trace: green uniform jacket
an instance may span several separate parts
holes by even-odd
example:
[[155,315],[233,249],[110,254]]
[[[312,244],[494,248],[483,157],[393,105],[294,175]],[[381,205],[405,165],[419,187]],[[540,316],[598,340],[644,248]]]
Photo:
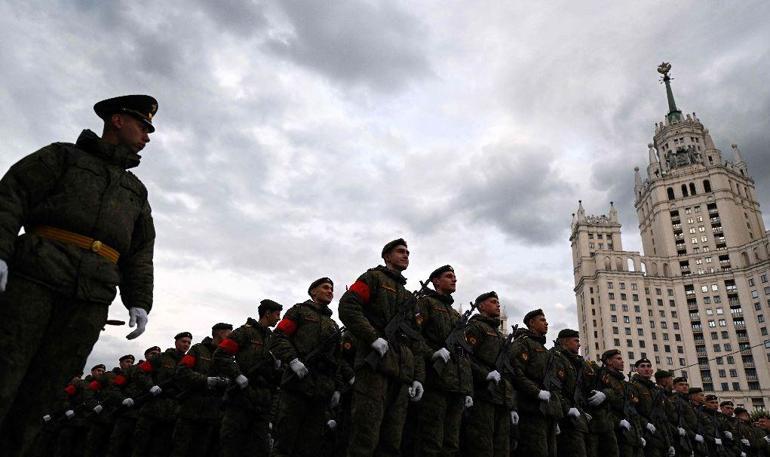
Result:
[[168,348],[162,353],[140,363],[138,375],[142,379],[137,381],[148,389],[156,385],[162,387],[162,393],[156,397],[150,397],[141,407],[140,415],[147,416],[163,420],[173,420],[178,412],[178,403],[175,397],[181,392],[175,381],[177,366],[185,354],[180,352],[173,348]]
[[469,343],[473,348],[473,353],[471,357],[471,363],[474,385],[474,400],[481,400],[498,405],[503,405],[509,408],[514,408],[513,388],[510,381],[512,373],[500,373],[501,381],[496,384],[492,381],[487,380],[488,374],[496,369],[495,364],[499,353],[505,343],[506,339],[500,331],[500,322],[498,318],[488,317],[477,313],[470,318],[466,331],[466,337]]
[[[590,390],[589,386],[586,382],[586,377],[585,373],[586,369],[591,370],[581,356],[573,354],[556,344],[551,350],[557,354],[564,361],[559,363],[564,371],[561,389],[561,395],[562,405],[565,415],[560,422],[566,429],[573,428],[577,431],[583,433],[589,433],[587,416],[585,416],[586,400]],[[579,418],[569,417],[566,413],[569,409],[574,407],[579,410],[581,414]]]
[[[280,359],[285,367],[282,384],[282,389],[316,398],[331,398],[334,391],[340,389],[342,382],[338,372],[339,366],[341,336],[336,322],[331,318],[332,312],[329,308],[309,300],[295,305],[288,310],[274,332],[269,345],[270,350],[276,358]],[[310,373],[300,380],[289,367],[289,362],[296,358],[303,362]],[[322,350],[314,356],[312,361],[307,359],[308,354],[318,348]]]
[[[461,347],[451,348],[445,348],[450,351],[451,357],[440,376],[433,368],[433,354],[438,350],[445,347],[446,339],[454,329],[461,316],[452,306],[453,300],[450,295],[442,295],[432,291],[420,298],[417,303],[418,311],[422,321],[422,332],[424,343],[421,351],[426,365],[426,388],[436,389],[441,391],[472,395],[473,389],[473,381],[469,356]],[[438,362],[443,364],[443,360]]]
[[[102,375],[95,378],[89,376],[84,395],[88,409],[92,411],[88,415],[90,421],[97,423],[107,424],[114,421],[114,416],[108,413],[119,406],[121,399],[119,390],[114,387],[113,381],[117,374],[108,371]],[[103,406],[103,410],[100,414],[93,413],[93,408],[97,405]]]
[[[558,420],[566,414],[568,403],[563,397],[562,389],[568,373],[568,361],[557,352],[547,350],[544,345],[546,341],[545,336],[539,336],[525,329],[512,343],[513,385],[517,393],[518,411],[526,413],[545,410],[547,416]],[[551,399],[546,403],[538,399],[538,395],[541,390],[548,390],[551,394]],[[545,386],[544,382],[547,376],[554,379],[553,385]]]
[[[636,389],[639,401],[636,405],[637,412],[639,413],[641,422],[643,429],[643,436],[647,442],[646,447],[651,448],[666,450],[673,445],[672,438],[672,431],[670,427],[668,412],[671,407],[670,401],[664,391],[651,379],[646,379],[636,374],[632,378],[632,383]],[[646,429],[647,423],[652,423],[656,430],[655,433],[651,433]]]
[[281,372],[276,366],[274,356],[267,350],[272,334],[270,329],[263,326],[257,321],[249,317],[246,323],[232,332],[229,337],[223,340],[215,351],[213,357],[214,361],[213,371],[214,375],[223,376],[233,379],[242,374],[248,378],[249,384],[247,388],[242,390],[234,386],[227,389],[232,393],[230,401],[250,409],[270,409],[272,402],[273,393],[280,382]]
[[[419,331],[416,305],[410,292],[405,289],[406,279],[398,272],[392,271],[383,266],[378,266],[362,274],[340,299],[339,308],[340,318],[353,337],[353,344],[356,349],[356,367],[362,366],[367,355],[372,351],[371,345],[377,338],[384,337],[384,329],[394,316],[401,312],[405,312],[414,316],[409,323],[415,330]],[[425,371],[423,358],[413,356],[420,343],[401,336],[397,341],[388,341],[389,348],[378,365],[377,370],[386,375],[397,379],[406,384],[410,384],[415,380],[425,383]],[[409,307],[405,311],[401,307]]]
[[[623,374],[614,370],[602,367],[599,374],[600,382],[607,388],[602,390],[607,394],[607,401],[610,407],[609,414],[610,420],[614,430],[618,431],[623,438],[629,443],[633,443],[634,448],[641,446],[642,430],[641,418],[636,410],[636,406],[639,401],[635,388],[625,380]],[[627,420],[631,426],[630,430],[620,430],[619,422],[624,419]]]
[[205,337],[201,342],[192,346],[185,356],[181,360],[177,368],[175,382],[183,393],[181,394],[179,417],[187,419],[214,419],[220,416],[219,412],[223,390],[209,390],[207,380],[212,365],[213,357],[216,346],[211,337]]
[[[688,453],[693,451],[695,446],[694,437],[696,433],[697,425],[697,417],[689,402],[687,394],[683,394],[674,392],[671,398],[674,412],[674,417],[672,422],[677,433],[676,441],[677,454],[683,450]],[[677,432],[680,427],[686,431],[686,437],[681,437]]]
[[[152,308],[154,227],[146,189],[139,179],[125,169],[138,165],[140,157],[126,147],[110,145],[88,130],[84,130],[75,144],[53,143],[24,158],[12,166],[0,182],[0,259],[6,260],[10,271],[45,285],[62,294],[89,301],[110,304],[116,295],[116,286],[120,285],[122,300],[126,308],[139,307],[148,311]],[[37,225],[47,225],[97,239],[121,253],[117,266],[98,254],[75,246],[42,238],[30,233],[18,236],[21,226],[28,231]]]

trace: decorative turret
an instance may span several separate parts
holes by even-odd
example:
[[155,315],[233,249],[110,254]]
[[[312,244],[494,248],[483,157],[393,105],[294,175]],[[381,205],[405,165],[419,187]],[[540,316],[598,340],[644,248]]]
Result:
[[610,222],[618,222],[618,212],[616,208],[614,206],[614,202],[611,201],[610,204],[609,214],[609,218]]
[[[657,151],[652,143],[648,143],[648,157],[649,163],[647,169],[648,178],[652,180],[660,176],[661,169],[661,165],[658,156]],[[638,171],[637,174],[638,177]]]
[[669,111],[666,117],[669,124],[673,124],[683,120],[682,113],[676,106],[676,105],[670,83],[671,78],[668,73],[671,69],[670,63],[664,62],[657,69],[659,73],[663,75],[662,80],[666,87]]
[[579,205],[577,213],[577,220],[578,222],[582,222],[586,219],[585,215],[585,211],[582,205],[582,200],[579,200]]

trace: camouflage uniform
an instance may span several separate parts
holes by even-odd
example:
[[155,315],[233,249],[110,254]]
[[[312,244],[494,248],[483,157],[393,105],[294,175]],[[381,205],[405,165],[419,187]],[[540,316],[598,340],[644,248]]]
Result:
[[[704,436],[709,452],[709,456],[726,457],[731,454],[726,445],[725,438],[723,434],[723,425],[720,420],[721,412],[706,407],[702,405],[696,408],[702,416]],[[721,444],[717,444],[717,439],[721,441]]]
[[334,445],[331,455],[334,457],[343,457],[345,456],[352,426],[351,410],[352,408],[352,383],[355,379],[354,365],[355,351],[350,333],[346,331],[342,335],[342,341],[340,347],[340,377],[344,381],[341,393],[341,400],[339,405],[334,412],[334,418],[337,424],[334,436]]
[[[117,407],[121,399],[118,391],[113,384],[113,379],[117,376],[111,372],[107,372],[95,378],[90,378],[85,395],[87,408],[89,409],[88,422],[89,427],[86,438],[84,456],[89,457],[95,457],[105,455],[111,433],[115,423],[115,417],[108,412]],[[96,413],[94,409],[98,404],[102,409],[100,413]]]
[[66,410],[72,410],[75,414],[71,419],[63,415],[56,419],[61,422],[61,427],[58,434],[56,444],[55,457],[62,457],[79,456],[83,455],[87,429],[86,416],[89,411],[86,406],[86,395],[87,385],[84,380],[78,379],[66,386],[65,391],[67,395],[64,403]]
[[[643,454],[641,441],[642,435],[641,421],[635,407],[639,400],[634,387],[624,379],[623,374],[603,366],[599,374],[600,379],[606,388],[604,392],[608,395],[607,401],[610,408],[610,422],[616,432],[619,452],[620,457],[641,457]],[[623,420],[629,421],[630,429],[626,430],[618,424]]]
[[[473,392],[473,381],[469,357],[461,347],[445,348],[450,351],[450,359],[446,364],[440,359],[432,360],[434,353],[445,346],[446,339],[462,316],[452,306],[453,300],[450,295],[443,295],[432,291],[419,299],[417,305],[422,321],[423,348],[420,352],[426,364],[426,377],[425,394],[417,406],[417,430],[415,434],[416,448],[416,455],[426,457],[444,457],[457,456],[459,452],[459,443],[460,427],[466,396],[471,396]],[[440,376],[433,367],[434,362],[444,365]]]
[[211,337],[206,337],[199,343],[193,345],[185,356],[181,360],[177,368],[176,383],[183,393],[180,401],[179,416],[174,429],[173,439],[174,445],[172,455],[176,457],[197,456],[217,456],[219,427],[221,418],[221,398],[224,390],[215,390],[209,389],[207,380],[212,363],[213,353],[217,349]]
[[[337,376],[340,338],[339,329],[335,321],[331,319],[332,312],[327,306],[308,301],[298,304],[288,310],[274,332],[269,347],[276,358],[280,359],[285,367],[280,395],[275,450],[275,456],[314,456],[323,446],[323,437],[327,421],[327,412],[333,393],[341,388],[341,381]],[[300,380],[289,367],[289,362],[298,358],[308,370],[308,374]],[[315,349],[323,351],[311,361],[307,360],[306,356]]]
[[107,457],[129,457],[133,452],[133,439],[135,427],[139,415],[140,403],[130,408],[123,406],[122,403],[126,398],[137,399],[151,395],[147,391],[146,379],[140,375],[141,371],[138,365],[134,365],[112,379],[113,386],[119,399],[119,405],[107,413],[115,417],[115,423],[110,436],[107,453]]
[[[339,304],[340,318],[353,337],[353,345],[356,349],[355,363],[356,379],[353,387],[352,426],[348,457],[393,456],[399,455],[408,401],[408,388],[415,380],[424,383],[424,364],[421,357],[415,357],[412,347],[415,343],[408,338],[402,337],[395,341],[388,341],[389,349],[379,361],[374,369],[364,361],[373,350],[370,345],[378,338],[384,338],[383,330],[391,319],[400,312],[417,313],[409,291],[403,287],[407,280],[398,272],[392,271],[383,266],[378,266],[362,274],[342,297]],[[418,327],[416,321],[409,324]],[[403,306],[411,309],[402,310]]]
[[256,320],[249,318],[245,324],[232,332],[229,337],[223,340],[215,351],[212,374],[227,377],[233,380],[242,373],[249,381],[248,387],[242,389],[232,382],[225,395],[224,410],[220,431],[221,453],[222,457],[240,457],[247,455],[266,457],[270,454],[270,414],[274,393],[280,380],[280,373],[276,368],[274,359],[267,349],[272,333],[270,329],[263,326]]
[[172,347],[165,351],[139,364],[140,373],[137,382],[145,387],[147,391],[154,386],[159,386],[162,390],[161,394],[149,398],[141,407],[134,431],[134,442],[133,457],[156,456],[169,456],[172,449],[172,437],[178,411],[178,403],[175,397],[179,394],[179,389],[175,382],[177,367],[185,354]]
[[607,399],[598,405],[594,406],[587,406],[587,412],[592,418],[589,424],[589,430],[587,452],[589,456],[618,457],[619,453],[619,449],[615,429],[618,425],[614,420],[610,413],[610,397],[614,394],[612,390],[604,380],[609,378],[609,375],[605,369],[600,369],[595,362],[586,362],[591,370],[590,375],[586,371],[586,384],[593,387],[593,389],[606,395]]
[[[549,351],[544,346],[546,338],[527,330],[513,342],[512,361],[514,371],[513,384],[517,392],[518,411],[520,416],[519,433],[527,438],[521,442],[518,452],[522,455],[537,457],[556,457],[556,422],[564,416],[566,401],[562,396],[560,384],[564,383],[568,374],[569,362],[557,352]],[[551,397],[548,402],[541,401],[537,396],[541,390],[550,391]],[[553,385],[545,385],[548,377],[556,379]]]
[[[66,383],[66,377],[81,370],[107,318],[107,308],[116,295],[116,286],[120,284],[123,303],[128,307],[151,309],[153,277],[152,257],[155,234],[145,187],[128,169],[139,164],[139,157],[127,147],[110,145],[87,129],[79,137],[76,144],[54,143],[26,157],[11,167],[0,182],[0,258],[7,262],[10,275],[6,291],[0,295],[0,343],[4,355],[0,359],[0,448],[17,450],[21,454],[25,446],[33,441],[45,408],[55,400],[57,387]],[[94,252],[36,234],[39,226],[50,226],[97,239],[121,253],[117,264]],[[35,395],[16,395],[18,392],[35,392]],[[26,234],[17,236],[23,226]],[[4,421],[4,417],[14,417],[13,421]]]
[[593,369],[581,356],[571,353],[557,344],[550,350],[556,352],[568,362],[564,365],[565,374],[562,387],[562,398],[564,410],[575,407],[581,413],[578,418],[566,416],[559,421],[560,433],[557,437],[557,456],[562,457],[587,457],[588,444],[588,420],[585,412],[587,407],[586,400],[590,390],[589,382],[593,374]]
[[474,402],[464,423],[463,450],[462,455],[473,457],[499,457],[508,456],[509,450],[510,411],[513,405],[513,389],[510,382],[511,373],[500,373],[501,379],[498,384],[486,379],[490,372],[496,370],[495,364],[499,353],[506,340],[500,331],[500,319],[477,314],[470,318],[465,337],[473,348],[471,360],[474,390]]
[[[636,373],[631,379],[638,395],[637,412],[639,413],[646,445],[643,452],[646,457],[662,457],[667,456],[669,448],[673,445],[670,425],[667,413],[671,406],[665,392],[651,379],[646,379]],[[647,427],[648,422],[655,426],[655,432],[651,433]]]
[[[673,442],[676,453],[676,456],[689,456],[694,452],[696,443],[694,441],[695,431],[697,427],[697,418],[694,411],[690,405],[686,394],[683,394],[674,392],[670,397],[673,408],[672,424],[676,433],[673,437]],[[684,437],[681,433],[680,429],[684,430]]]

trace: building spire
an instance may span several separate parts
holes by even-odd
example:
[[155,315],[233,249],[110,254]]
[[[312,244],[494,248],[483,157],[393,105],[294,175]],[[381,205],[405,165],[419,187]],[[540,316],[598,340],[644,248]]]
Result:
[[740,151],[737,144],[732,144],[731,147],[733,151],[734,157],[736,164],[744,163],[744,160]]
[[682,121],[683,119],[681,111],[676,106],[670,83],[671,78],[668,74],[671,68],[670,63],[664,62],[660,64],[657,70],[663,76],[662,80],[666,87],[667,96],[669,111],[667,115],[667,119],[670,125],[671,124]]

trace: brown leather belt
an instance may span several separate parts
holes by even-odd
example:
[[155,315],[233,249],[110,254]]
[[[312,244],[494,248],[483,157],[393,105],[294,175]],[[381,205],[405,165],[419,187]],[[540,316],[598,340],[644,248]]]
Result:
[[30,232],[41,237],[73,245],[93,252],[100,255],[116,265],[120,256],[119,252],[98,240],[62,229],[50,226],[40,225],[42,226],[34,226]]

